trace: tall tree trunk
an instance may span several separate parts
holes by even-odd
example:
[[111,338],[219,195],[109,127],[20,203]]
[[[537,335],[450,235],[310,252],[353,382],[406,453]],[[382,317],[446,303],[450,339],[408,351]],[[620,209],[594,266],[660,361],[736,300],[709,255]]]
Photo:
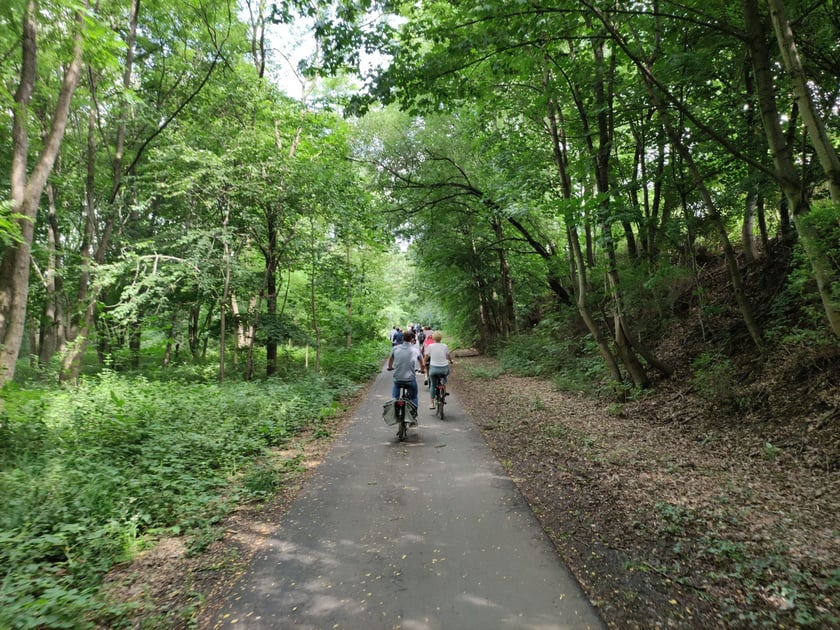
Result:
[[12,156],[10,174],[11,211],[24,217],[20,221],[22,242],[6,248],[0,261],[0,386],[13,378],[24,334],[28,296],[31,249],[38,206],[48,177],[55,163],[66,128],[72,97],[77,85],[81,68],[83,15],[87,7],[86,2],[78,12],[72,59],[67,67],[52,118],[50,129],[43,147],[28,178],[29,148],[28,127],[30,102],[37,74],[37,9],[35,0],[28,0],[24,11],[22,35],[22,59],[19,83],[14,96],[15,103],[12,126]]
[[57,250],[59,239],[59,233],[55,202],[54,186],[49,182],[46,187],[48,202],[47,246],[48,250],[48,266],[45,274],[44,283],[45,296],[41,318],[38,352],[38,361],[40,366],[44,367],[48,366],[54,354],[64,340],[63,309],[60,300],[62,281],[58,267],[58,259]]
[[478,323],[479,343],[482,350],[490,346],[495,340],[495,336],[490,321],[490,314],[491,310],[488,304],[486,287],[482,274],[480,258],[475,240],[470,240],[473,264],[472,265],[472,271],[477,293],[478,303]]
[[[105,227],[100,233],[98,244],[94,247],[96,236],[96,206],[95,179],[97,120],[97,107],[90,107],[89,117],[86,192],[87,212],[85,234],[80,250],[82,262],[82,273],[75,300],[77,307],[83,314],[80,323],[78,315],[74,324],[68,327],[68,342],[72,342],[63,363],[60,380],[78,380],[83,357],[94,325],[97,296],[90,294],[90,279],[92,261],[102,264],[113,233],[113,216],[107,219]],[[115,151],[111,167],[111,187],[108,197],[108,204],[113,205],[121,185],[126,132],[127,97],[131,84],[136,33],[139,16],[139,0],[131,0],[131,9],[122,86],[124,91],[121,101],[119,115],[121,122],[116,126]],[[88,71],[90,90],[95,104],[97,87],[93,71]]]
[[220,308],[220,336],[219,359],[219,381],[224,382],[226,375],[225,371],[226,337],[226,313],[231,291],[230,289],[231,269],[231,249],[229,241],[227,237],[227,227],[229,223],[230,215],[230,203],[228,199],[224,199],[224,212],[222,225],[224,249],[224,275],[223,292],[219,302]]
[[513,287],[509,264],[505,250],[502,245],[504,241],[504,236],[502,223],[497,215],[493,215],[491,222],[498,245],[497,250],[499,262],[500,280],[500,284],[502,296],[502,311],[500,321],[500,333],[505,337],[509,337],[516,329],[516,318],[513,293]]
[[175,340],[178,317],[178,308],[173,308],[172,316],[170,322],[169,331],[167,337],[167,341],[164,355],[162,363],[164,367],[168,367],[171,363],[173,350],[173,346],[175,347],[176,361],[177,359],[177,348],[178,346]]
[[254,352],[256,340],[256,332],[258,328],[262,302],[262,296],[258,295],[250,297],[249,304],[249,324],[247,330],[247,347],[246,362],[244,374],[244,380],[248,381],[252,380],[254,372]]
[[[95,109],[91,107],[88,112],[85,194],[85,224],[82,241],[80,245],[80,270],[76,301],[77,305],[85,305],[80,310],[78,306],[70,320],[67,331],[68,349],[62,359],[62,366],[59,375],[60,382],[75,382],[79,376],[88,338],[94,326],[94,304],[88,299],[91,269],[91,249],[95,234],[95,174],[96,140],[97,134]],[[96,92],[92,73],[88,73],[91,93]],[[108,352],[102,347],[105,337],[101,337],[100,350],[100,361]]]
[[[278,301],[277,296],[276,275],[278,263],[278,221],[279,209],[275,206],[266,209],[267,231],[267,243],[264,253],[265,259],[264,282],[268,320],[274,325],[276,319]],[[266,344],[266,376],[274,376],[277,371],[278,341],[274,333],[267,335]]]
[[[620,282],[617,259],[612,233],[612,221],[609,197],[610,193],[610,162],[613,134],[613,95],[612,80],[614,73],[614,67],[607,68],[603,39],[598,38],[593,41],[593,53],[597,71],[593,86],[595,97],[598,143],[597,147],[593,146],[592,135],[588,136],[587,140],[593,159],[597,190],[602,201],[600,210],[602,225],[602,234],[609,265],[607,275],[613,300],[614,340],[618,355],[636,387],[646,387],[649,383],[649,378],[626,337],[633,336],[629,329]],[[585,119],[585,113],[581,108],[581,117]]]
[[840,159],[828,134],[823,120],[815,106],[795,41],[784,0],[767,0],[771,19],[785,68],[792,83],[798,106],[812,145],[827,178],[831,197],[834,202],[840,204]]
[[199,332],[200,310],[200,304],[196,302],[190,305],[188,320],[188,345],[193,361],[197,360],[199,356]]
[[[748,43],[755,76],[761,114],[767,140],[774,163],[777,177],[785,196],[785,201],[792,212],[793,222],[813,272],[829,325],[835,335],[840,336],[840,301],[834,293],[834,287],[840,286],[840,275],[826,251],[821,236],[807,219],[810,209],[803,184],[795,166],[792,148],[781,127],[767,47],[764,37],[763,21],[758,10],[757,0],[742,0],[742,7],[748,31]],[[773,23],[779,22],[779,28],[785,28],[781,14],[776,14]],[[770,0],[771,8],[775,6],[777,11],[784,6],[777,0]],[[790,58],[795,48],[782,53],[787,56],[786,63],[794,63]],[[806,99],[800,97],[798,101],[801,112]],[[787,35],[779,34],[780,42],[787,41]],[[810,132],[816,121],[806,122]],[[832,196],[837,192],[832,183]],[[811,138],[816,143],[819,139]],[[812,133],[820,131],[815,128]]]
[[741,225],[741,236],[742,244],[746,260],[751,263],[755,261],[757,257],[754,234],[755,226],[756,212],[758,200],[758,193],[752,186],[746,195],[744,213]]
[[247,338],[246,321],[243,317],[240,310],[237,295],[233,292],[231,292],[230,301],[230,310],[235,322],[236,336],[236,350],[239,351],[247,348]]
[[769,236],[766,219],[765,206],[765,198],[763,195],[759,195],[756,208],[757,212],[757,217],[760,235],[761,237],[762,250],[766,253],[769,249]]
[[[614,381],[619,384],[624,380],[617,361],[600,329],[592,316],[587,302],[588,290],[586,271],[587,267],[581,247],[575,222],[566,217],[566,233],[570,256],[574,261],[572,268],[576,275],[576,289],[575,293],[577,310],[586,327],[592,335]],[[552,143],[554,161],[560,177],[562,195],[564,199],[568,200],[572,197],[571,182],[567,168],[567,157],[564,145],[561,141],[562,132],[558,124],[557,108],[553,100],[548,99],[548,108],[549,132]]]
[[[748,187],[744,205],[744,213],[741,225],[741,238],[743,250],[748,263],[754,262],[757,257],[754,234],[759,193],[757,185],[750,180]],[[751,106],[755,95],[755,84],[750,68],[744,68],[745,83],[745,91],[746,101],[751,104],[745,108],[745,125],[751,134],[756,126],[755,108]],[[749,174],[753,179],[757,172],[754,167],[749,167]],[[744,62],[748,65],[748,61]]]
[[585,270],[585,263],[575,227],[569,224],[567,231],[570,252],[576,262],[575,266],[577,270],[576,305],[582,320],[591,333],[613,379],[617,383],[623,383],[623,378],[619,364],[608,343],[594,319],[587,303],[588,293]]

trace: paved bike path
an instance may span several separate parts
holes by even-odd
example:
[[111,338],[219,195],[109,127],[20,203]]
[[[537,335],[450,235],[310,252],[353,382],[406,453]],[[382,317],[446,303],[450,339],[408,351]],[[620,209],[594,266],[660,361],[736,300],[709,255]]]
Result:
[[444,422],[434,417],[422,392],[418,428],[410,429],[407,442],[397,443],[394,428],[383,424],[382,407],[390,398],[391,375],[383,369],[335,446],[308,481],[279,524],[266,550],[255,558],[209,626],[213,628],[377,630],[382,629],[428,630],[604,628],[602,621],[564,565],[528,507],[453,394],[449,396]]

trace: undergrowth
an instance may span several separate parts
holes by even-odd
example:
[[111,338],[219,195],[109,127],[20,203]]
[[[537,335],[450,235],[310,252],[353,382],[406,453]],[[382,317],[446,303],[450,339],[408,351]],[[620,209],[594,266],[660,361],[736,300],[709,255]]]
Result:
[[124,611],[108,605],[97,593],[104,574],[115,564],[127,560],[161,535],[186,535],[199,546],[212,537],[212,528],[236,503],[263,498],[275,490],[283,471],[265,468],[260,455],[307,427],[318,432],[323,420],[336,411],[337,399],[353,390],[379,368],[381,349],[372,347],[351,352],[341,351],[325,355],[322,374],[303,374],[295,379],[224,383],[158,380],[106,371],[84,378],[77,386],[66,388],[42,385],[10,386],[4,390],[4,405],[0,419],[0,494],[5,500],[0,516],[0,563],[4,573],[0,588],[0,628],[81,628],[93,626],[93,619],[118,619]]
[[558,390],[596,395],[606,387],[607,375],[604,363],[591,336],[587,335],[581,336],[575,328],[575,321],[570,315],[568,319],[545,319],[529,333],[512,336],[496,350],[502,371],[523,376],[539,376],[550,378],[553,386]]

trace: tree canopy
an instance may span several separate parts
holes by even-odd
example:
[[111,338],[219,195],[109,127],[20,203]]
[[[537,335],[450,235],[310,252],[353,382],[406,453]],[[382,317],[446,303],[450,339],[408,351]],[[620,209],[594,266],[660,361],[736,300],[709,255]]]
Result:
[[[838,21],[828,2],[673,3],[667,0],[623,6],[597,2],[390,3],[367,0],[267,3],[212,0],[173,9],[120,1],[70,7],[19,0],[3,9],[3,35],[10,51],[0,66],[7,93],[5,116],[7,192],[0,223],[4,235],[0,303],[4,379],[12,379],[22,346],[44,366],[59,352],[62,379],[76,378],[87,345],[93,342],[102,360],[122,351],[133,362],[143,335],[155,332],[199,358],[211,337],[251,370],[256,347],[270,376],[278,370],[277,344],[338,342],[382,334],[398,317],[444,321],[466,342],[488,347],[569,308],[596,346],[613,380],[646,387],[652,375],[672,373],[649,344],[665,311],[657,300],[674,278],[692,278],[703,251],[718,251],[726,261],[733,303],[758,356],[766,354],[768,320],[745,286],[744,275],[775,239],[797,243],[807,264],[796,269],[812,280],[823,318],[812,323],[840,335],[837,256]],[[273,22],[311,24],[315,45],[296,70],[307,84],[303,100],[286,96],[272,81],[279,60],[270,37]],[[400,243],[407,244],[408,262],[418,275],[404,286],[388,274]],[[379,59],[354,86],[351,77],[373,53]]]

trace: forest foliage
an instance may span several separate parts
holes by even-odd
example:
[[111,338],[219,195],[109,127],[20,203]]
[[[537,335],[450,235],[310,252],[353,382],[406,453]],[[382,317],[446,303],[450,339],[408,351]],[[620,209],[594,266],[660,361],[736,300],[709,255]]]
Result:
[[[502,353],[510,369],[549,376],[561,387],[630,397],[668,377],[690,378],[714,400],[725,400],[727,383],[801,350],[835,355],[840,327],[840,162],[838,156],[840,20],[830,1],[766,0],[631,3],[571,2],[283,2],[212,0],[166,6],[123,0],[77,2],[14,0],[0,7],[2,106],[0,244],[0,382],[5,384],[0,430],[0,484],[17,498],[2,530],[4,561],[38,569],[6,579],[0,597],[13,619],[70,623],[58,610],[87,611],[95,579],[142,538],[164,527],[199,531],[208,517],[198,509],[245,462],[320,415],[353,382],[369,376],[371,346],[393,325],[419,320],[445,329],[458,344]],[[296,68],[300,97],[284,93],[276,82],[285,58],[271,34],[276,22],[309,24],[318,41]],[[665,330],[691,312],[701,343],[680,364],[662,343]],[[725,261],[727,299],[707,295],[703,270]],[[190,457],[155,471],[143,469],[163,443]],[[189,489],[191,499],[177,515],[158,484]],[[149,495],[128,487],[131,476],[150,481]],[[759,278],[772,255],[783,275]],[[738,323],[720,327],[722,308]],[[175,440],[175,420],[191,427]]]

